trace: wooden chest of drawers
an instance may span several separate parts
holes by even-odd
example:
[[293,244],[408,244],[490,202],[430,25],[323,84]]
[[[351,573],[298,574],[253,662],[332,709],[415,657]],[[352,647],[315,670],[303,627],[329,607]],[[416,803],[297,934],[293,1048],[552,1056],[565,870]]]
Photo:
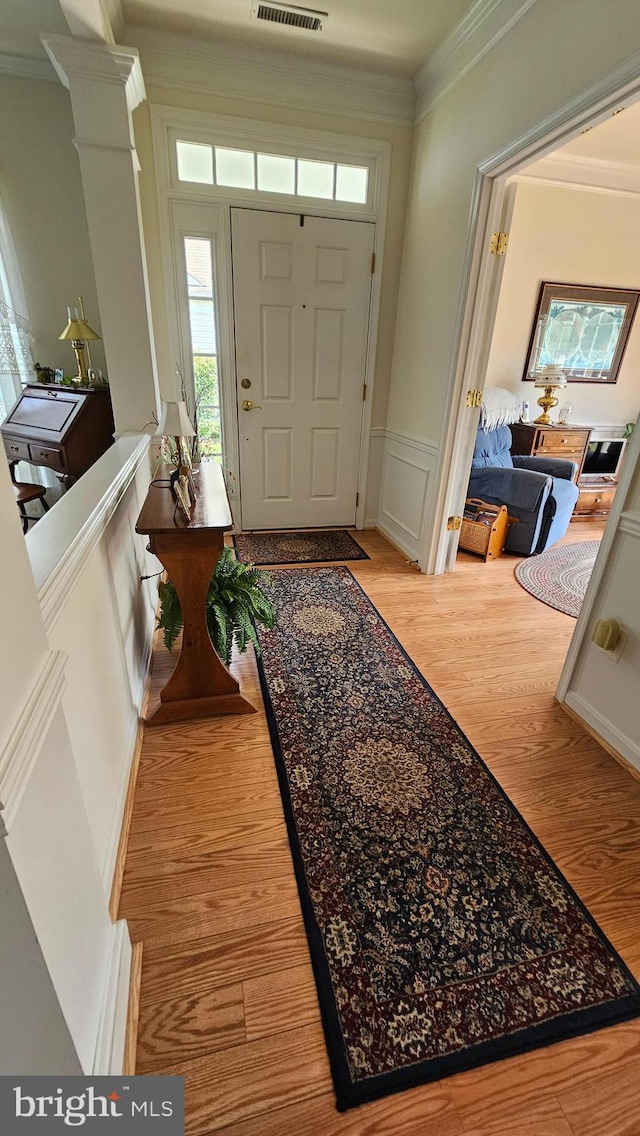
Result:
[[565,458],[576,463],[578,468],[574,480],[577,481],[580,475],[591,431],[591,427],[577,426],[537,426],[533,424],[516,423],[510,427],[512,435],[511,453],[517,455],[527,455]]
[[579,496],[572,519],[583,519],[605,517],[609,514],[618,484],[612,479],[597,481],[581,481],[579,485]]

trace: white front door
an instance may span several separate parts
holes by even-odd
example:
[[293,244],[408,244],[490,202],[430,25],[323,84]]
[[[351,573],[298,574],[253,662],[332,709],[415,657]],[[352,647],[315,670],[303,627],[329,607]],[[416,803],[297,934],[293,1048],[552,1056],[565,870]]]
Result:
[[355,517],[368,329],[374,224],[234,208],[232,212],[232,241],[242,517],[243,529],[255,529],[353,525]]

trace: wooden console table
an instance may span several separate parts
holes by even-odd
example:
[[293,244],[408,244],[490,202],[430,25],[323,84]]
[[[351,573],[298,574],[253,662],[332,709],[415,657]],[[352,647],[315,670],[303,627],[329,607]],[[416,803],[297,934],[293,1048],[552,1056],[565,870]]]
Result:
[[176,507],[176,503],[168,485],[151,485],[136,526],[136,532],[150,537],[150,549],[163,565],[178,594],[183,614],[182,644],[176,668],[160,694],[160,705],[148,720],[148,724],[161,724],[199,717],[254,713],[256,708],[240,694],[238,683],[216,653],[209,637],[206,619],[206,603],[210,579],[224,547],[224,532],[232,528],[232,519],[221,467],[217,463],[205,462],[196,476],[197,499],[190,522]]

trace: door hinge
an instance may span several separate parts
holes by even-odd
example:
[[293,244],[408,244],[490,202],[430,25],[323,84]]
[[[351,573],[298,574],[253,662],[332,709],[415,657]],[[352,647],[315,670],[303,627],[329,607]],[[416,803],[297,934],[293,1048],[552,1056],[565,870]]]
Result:
[[509,238],[509,233],[498,231],[492,234],[490,246],[490,252],[492,255],[501,256],[505,255],[507,250]]
[[374,274],[375,270],[376,257],[376,253],[374,251],[371,255],[371,274]]
[[483,393],[481,390],[468,390],[466,397],[466,408],[478,408],[482,405]]
[[451,516],[447,518],[447,531],[458,531],[461,527],[462,520],[461,516],[457,515],[455,516]]
[[356,495],[356,509],[359,505],[359,492],[357,492]]
[[365,401],[367,396],[367,385],[365,382],[363,385],[362,396],[362,400]]

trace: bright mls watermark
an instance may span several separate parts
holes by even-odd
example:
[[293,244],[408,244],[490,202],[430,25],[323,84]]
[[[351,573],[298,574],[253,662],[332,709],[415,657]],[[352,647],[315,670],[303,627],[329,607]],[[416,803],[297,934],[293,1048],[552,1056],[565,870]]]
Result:
[[185,1128],[184,1076],[158,1076],[121,1078],[104,1076],[98,1077],[0,1076],[0,1132],[9,1136],[28,1136],[80,1129],[89,1136],[96,1133],[124,1136],[184,1136]]

